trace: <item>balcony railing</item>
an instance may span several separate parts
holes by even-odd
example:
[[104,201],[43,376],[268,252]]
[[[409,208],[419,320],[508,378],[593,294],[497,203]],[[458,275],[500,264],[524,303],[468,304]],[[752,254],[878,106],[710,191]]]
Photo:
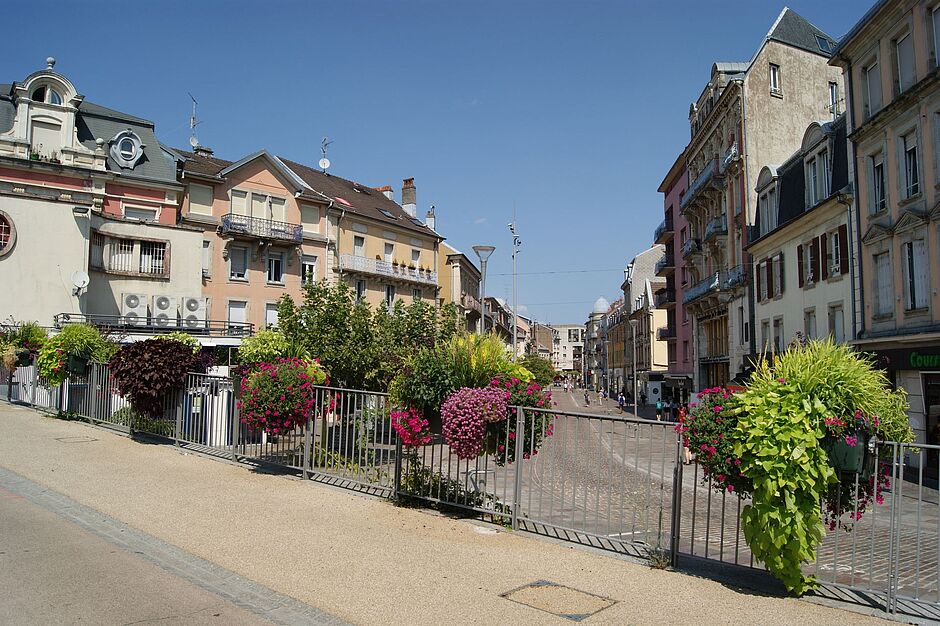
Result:
[[680,202],[680,209],[685,209],[699,194],[706,186],[718,173],[718,159],[716,158],[709,163],[696,178],[689,187],[683,196]]
[[706,278],[695,285],[691,288],[685,291],[683,299],[683,304],[689,304],[711,293],[720,291],[727,280],[726,272],[717,272]]
[[340,269],[344,271],[350,271],[386,277],[409,282],[437,286],[437,272],[413,268],[387,261],[376,259],[371,259],[357,255],[343,254],[340,258]]
[[254,324],[243,322],[233,322],[222,320],[199,320],[193,321],[171,317],[168,321],[162,318],[160,326],[145,317],[137,317],[107,314],[93,314],[61,313],[54,316],[54,326],[59,329],[68,324],[90,324],[100,328],[115,330],[127,335],[141,334],[145,335],[162,334],[181,331],[194,336],[221,337],[246,337],[253,334]]
[[655,268],[655,272],[657,275],[661,273],[668,268],[674,268],[674,258],[672,254],[666,253],[656,264]]
[[719,167],[719,173],[722,174],[737,160],[739,155],[737,142],[729,147],[722,157]]
[[301,243],[303,238],[302,225],[283,222],[230,213],[222,216],[219,231],[223,234],[232,234],[258,238]]
[[681,249],[682,258],[687,258],[693,254],[701,253],[702,249],[700,240],[696,238],[690,238],[683,243]]
[[656,308],[660,308],[668,304],[676,303],[676,294],[674,290],[666,289],[658,291],[654,294],[654,300]]
[[657,329],[657,340],[665,340],[676,337],[676,329],[674,326],[670,326],[666,325],[668,326],[661,327]]
[[672,218],[668,217],[658,226],[654,232],[654,243],[665,243],[672,238],[672,234],[674,230],[674,224]]
[[747,279],[747,268],[743,265],[738,265],[728,271],[727,276],[727,284],[729,288],[732,288],[746,285]]
[[481,309],[479,300],[469,294],[461,294],[461,306],[465,308],[479,313]]
[[704,232],[703,242],[707,242],[716,237],[726,235],[728,234],[727,218],[725,215],[721,215],[708,222]]

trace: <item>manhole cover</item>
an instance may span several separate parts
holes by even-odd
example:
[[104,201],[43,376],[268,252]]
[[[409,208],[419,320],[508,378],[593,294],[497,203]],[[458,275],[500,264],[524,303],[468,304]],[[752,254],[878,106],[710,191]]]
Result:
[[581,621],[613,605],[617,602],[609,598],[599,596],[547,581],[536,581],[500,595],[505,598],[551,614],[575,621]]
[[76,443],[91,442],[98,441],[97,439],[87,436],[73,436],[67,437],[56,438],[56,440],[65,443]]

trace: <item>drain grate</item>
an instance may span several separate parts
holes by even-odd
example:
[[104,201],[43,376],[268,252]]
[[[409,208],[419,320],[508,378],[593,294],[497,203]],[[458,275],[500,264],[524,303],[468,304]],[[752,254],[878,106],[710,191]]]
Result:
[[98,439],[87,436],[71,436],[67,437],[54,438],[58,441],[64,443],[76,443],[91,442],[98,441]]
[[615,604],[615,600],[582,591],[548,581],[541,580],[523,586],[499,595],[509,600],[558,616],[574,621],[581,621]]

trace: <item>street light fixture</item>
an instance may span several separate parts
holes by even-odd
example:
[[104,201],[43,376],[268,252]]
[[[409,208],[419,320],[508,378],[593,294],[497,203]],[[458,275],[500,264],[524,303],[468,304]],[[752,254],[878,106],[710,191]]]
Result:
[[486,333],[486,317],[485,294],[486,266],[488,259],[495,250],[495,246],[485,245],[477,245],[472,248],[476,254],[480,262],[481,268],[481,276],[480,301],[482,314],[481,325],[481,333]]
[[634,417],[638,417],[638,387],[637,372],[636,349],[636,332],[638,324],[638,320],[634,319],[629,320],[632,331],[633,355],[632,363],[633,369],[633,388],[634,410]]

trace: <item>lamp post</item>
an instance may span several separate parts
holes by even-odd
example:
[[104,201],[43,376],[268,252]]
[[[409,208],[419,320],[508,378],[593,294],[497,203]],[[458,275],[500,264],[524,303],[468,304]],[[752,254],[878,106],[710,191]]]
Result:
[[632,361],[633,373],[633,388],[634,410],[634,417],[638,417],[638,386],[637,373],[636,350],[636,330],[639,322],[635,319],[630,319],[630,324],[632,331],[633,357]]
[[472,247],[479,260],[481,267],[481,277],[480,298],[481,310],[482,314],[481,321],[481,334],[486,332],[486,318],[485,295],[486,265],[488,259],[495,250],[495,246],[485,245],[477,245]]
[[517,336],[518,332],[517,328],[518,316],[516,259],[522,242],[516,233],[515,217],[514,221],[508,224],[508,226],[513,237],[512,259],[513,267],[513,288],[513,345],[512,360],[515,362],[517,358]]

